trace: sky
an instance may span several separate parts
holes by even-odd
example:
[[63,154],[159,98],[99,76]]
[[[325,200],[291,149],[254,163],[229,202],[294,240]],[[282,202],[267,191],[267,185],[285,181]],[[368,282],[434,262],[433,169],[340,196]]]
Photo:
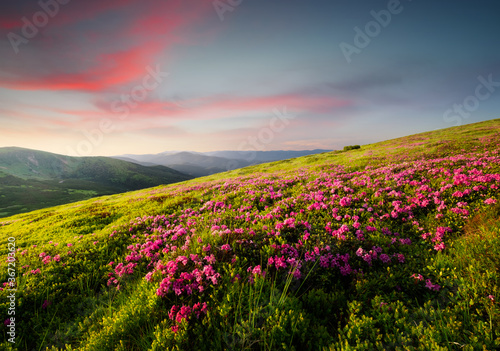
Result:
[[171,150],[211,151],[222,150],[275,150],[340,149],[347,145],[366,144],[427,131],[500,118],[500,26],[498,1],[364,0],[154,0],[5,0],[0,3],[0,147],[16,146],[75,156],[85,156],[158,153]]

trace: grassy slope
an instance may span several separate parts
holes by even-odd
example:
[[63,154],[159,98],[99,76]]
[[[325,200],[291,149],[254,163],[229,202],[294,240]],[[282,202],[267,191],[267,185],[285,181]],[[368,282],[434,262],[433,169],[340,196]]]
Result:
[[[498,137],[500,118],[489,121],[445,129],[408,136],[372,144],[364,145],[359,149],[346,152],[336,151],[315,155],[306,156],[289,160],[273,162],[263,165],[252,166],[226,173],[217,178],[229,176],[250,174],[254,172],[267,172],[278,171],[284,168],[289,169],[318,164],[331,163],[348,165],[354,169],[363,169],[366,165],[376,166],[388,163],[422,158],[441,157],[466,151],[471,151],[475,148],[483,147],[483,138]],[[217,179],[213,176],[206,179]]]
[[[169,330],[173,323],[167,316],[172,305],[198,301],[192,298],[158,298],[155,293],[159,282],[148,284],[137,274],[123,281],[121,292],[105,286],[111,260],[125,263],[126,246],[135,242],[128,233],[142,234],[145,227],[139,223],[130,224],[136,217],[165,215],[180,219],[187,209],[199,210],[209,200],[220,201],[238,206],[244,206],[245,190],[238,190],[238,185],[253,179],[276,181],[301,177],[288,194],[292,197],[305,190],[325,172],[337,172],[336,164],[349,166],[344,172],[365,170],[388,164],[498,149],[500,138],[500,119],[491,121],[391,140],[347,152],[333,152],[255,166],[177,184],[95,199],[32,212],[3,219],[0,229],[0,256],[7,257],[7,237],[15,237],[17,248],[28,251],[27,256],[18,254],[18,283],[22,288],[18,294],[18,344],[21,348],[69,344],[82,349],[116,349],[120,339],[124,350],[149,349],[152,344],[179,345],[185,349],[202,347],[196,341],[196,334],[214,341],[206,347],[267,349],[329,346],[333,349],[397,349],[399,344],[411,349],[471,349],[484,344],[490,349],[499,345],[499,309],[487,295],[499,296],[498,206],[480,206],[483,213],[472,222],[453,217],[454,239],[449,241],[445,251],[437,253],[427,244],[418,242],[405,253],[409,267],[389,266],[364,267],[366,274],[349,279],[339,274],[308,266],[305,286],[286,275],[282,276],[268,267],[268,279],[257,279],[256,284],[231,284],[237,267],[243,275],[247,266],[265,265],[261,257],[272,245],[284,242],[262,236],[262,223],[247,224],[221,212],[222,222],[230,227],[252,227],[266,244],[257,250],[237,245],[230,236],[212,236],[209,229],[218,213],[209,214],[194,226],[196,237],[219,248],[213,251],[220,263],[213,264],[223,273],[222,282],[209,288],[210,295],[202,295],[212,309],[202,322],[194,320],[192,327],[182,324],[176,334]],[[438,294],[415,286],[407,279],[410,273],[422,272],[444,286]],[[317,215],[306,212],[302,218],[321,226],[312,228],[312,235],[323,242],[332,239],[322,230],[329,214]],[[37,254],[47,251],[53,255],[60,253],[67,265],[42,264]],[[240,249],[241,256],[235,264],[219,249],[225,241]],[[417,213],[418,220],[431,231],[435,220],[424,210]],[[399,221],[397,225],[416,243],[420,234]],[[354,256],[356,242],[348,240],[337,248]],[[193,244],[186,252],[202,254],[200,244]],[[37,267],[43,269],[40,275],[20,275]],[[73,244],[74,255],[65,257],[67,243]],[[369,241],[380,245],[385,239],[378,234]],[[286,239],[293,243],[297,241],[294,231]],[[7,281],[6,267],[4,262],[1,273]],[[265,205],[276,206],[277,202],[267,199]],[[255,204],[260,213],[269,213],[263,207]],[[46,299],[53,304],[46,308],[41,307]],[[149,269],[142,264],[138,269],[144,273]],[[487,194],[498,199],[498,191]],[[177,254],[165,254],[165,261]],[[403,292],[393,291],[400,284]],[[114,230],[117,239],[109,238]],[[19,268],[29,262],[30,268]]]
[[169,168],[160,166],[152,167],[146,167],[131,163],[104,157],[92,157],[76,158],[38,151],[18,148],[0,148],[0,217],[26,212],[46,207],[82,200],[101,195],[106,195],[144,188],[160,184],[167,184],[184,180],[192,178]]

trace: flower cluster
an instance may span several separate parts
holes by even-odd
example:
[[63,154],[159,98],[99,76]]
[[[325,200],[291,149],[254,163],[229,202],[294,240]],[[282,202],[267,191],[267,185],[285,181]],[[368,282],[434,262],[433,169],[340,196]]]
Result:
[[[185,204],[168,207],[168,214],[137,217],[121,228],[115,228],[101,236],[88,235],[90,250],[97,251],[106,243],[119,243],[124,250],[105,261],[108,287],[120,288],[136,277],[155,285],[156,296],[166,304],[177,303],[170,310],[169,318],[176,323],[202,317],[207,311],[208,296],[223,284],[245,284],[271,280],[278,288],[289,279],[295,282],[290,287],[298,288],[306,277],[326,285],[333,281],[349,286],[363,274],[372,273],[377,276],[398,270],[410,284],[401,283],[398,289],[425,287],[432,292],[439,292],[444,281],[429,274],[409,274],[421,270],[410,266],[414,252],[434,253],[446,250],[451,240],[458,235],[465,222],[471,215],[496,204],[499,196],[500,170],[500,157],[497,153],[458,155],[440,158],[390,164],[377,168],[369,167],[355,171],[343,166],[331,164],[269,174],[258,173],[231,179],[179,186],[168,195],[172,197],[188,198]],[[58,263],[79,255],[78,241],[83,238],[78,235],[72,243],[43,245],[33,255],[36,245],[22,252],[23,259],[33,257],[32,268],[25,267],[25,274],[35,275],[62,265]],[[156,201],[165,190],[151,190],[150,201]],[[39,279],[43,275],[30,278]]]

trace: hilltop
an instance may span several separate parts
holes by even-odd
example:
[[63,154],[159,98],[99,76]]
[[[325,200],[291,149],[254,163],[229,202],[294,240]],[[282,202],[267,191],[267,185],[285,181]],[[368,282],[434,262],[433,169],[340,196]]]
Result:
[[[495,349],[500,347],[500,311],[497,301],[500,295],[500,119],[384,141],[348,151],[338,151],[252,166],[179,183],[79,202],[0,219],[0,257],[15,251],[17,275],[11,286],[16,287],[14,323],[17,349],[22,350],[40,349],[59,350],[215,350],[228,349],[279,350],[384,350]],[[0,310],[5,321],[9,316],[9,278],[6,259],[0,267],[5,289],[0,294]],[[7,350],[12,347],[5,333],[2,346]]]
[[132,163],[105,157],[72,157],[34,150],[12,147],[0,148],[0,217],[26,212],[33,210],[76,201],[102,195],[108,195],[191,179],[192,177],[167,167],[161,166],[146,167]]

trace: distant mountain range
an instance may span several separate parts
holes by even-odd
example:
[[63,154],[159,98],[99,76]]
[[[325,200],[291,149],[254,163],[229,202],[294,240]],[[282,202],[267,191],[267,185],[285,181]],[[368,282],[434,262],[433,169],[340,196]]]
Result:
[[91,198],[97,196],[113,194],[173,183],[266,162],[281,160],[325,152],[330,150],[284,151],[221,151],[204,153],[183,151],[174,151],[145,155],[125,155],[110,157],[71,157],[40,151],[14,147],[0,148],[0,218],[43,208]]
[[16,214],[42,208],[90,198],[96,196],[113,194],[145,188],[187,180],[194,177],[161,165],[147,166],[107,157],[71,157],[45,152],[14,147],[0,148],[0,217]]
[[314,149],[316,150],[288,151],[279,150],[275,151],[224,151],[204,152],[204,153],[188,151],[171,151],[155,154],[134,155],[130,154],[115,156],[113,158],[137,163],[144,166],[160,165],[165,166],[186,174],[196,177],[204,176],[257,164],[274,161],[278,161],[298,157],[327,152],[332,150]]

